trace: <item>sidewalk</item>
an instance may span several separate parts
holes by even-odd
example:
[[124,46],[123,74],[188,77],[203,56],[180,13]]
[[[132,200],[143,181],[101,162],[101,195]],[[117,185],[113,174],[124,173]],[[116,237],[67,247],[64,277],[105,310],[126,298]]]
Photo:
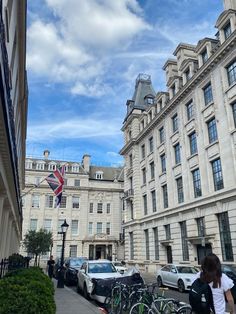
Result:
[[64,288],[57,288],[57,281],[53,278],[55,290],[55,295],[54,295],[56,306],[56,314],[101,314],[100,310],[94,305],[89,302],[83,297],[79,294],[65,286]]

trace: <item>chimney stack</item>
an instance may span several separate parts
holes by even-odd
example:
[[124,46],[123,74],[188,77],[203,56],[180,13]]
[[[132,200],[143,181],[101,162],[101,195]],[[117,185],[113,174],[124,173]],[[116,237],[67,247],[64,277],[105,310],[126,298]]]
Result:
[[88,173],[90,169],[90,160],[91,156],[87,154],[86,153],[83,157],[82,162],[83,167],[86,172]]
[[236,10],[236,0],[224,0],[224,10],[227,10],[231,9]]
[[50,154],[50,151],[48,150],[44,150],[43,154],[45,159],[49,159],[48,158]]

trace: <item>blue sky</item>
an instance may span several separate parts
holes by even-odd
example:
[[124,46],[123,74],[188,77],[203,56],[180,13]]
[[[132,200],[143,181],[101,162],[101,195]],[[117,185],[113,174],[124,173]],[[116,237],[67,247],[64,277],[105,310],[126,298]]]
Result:
[[41,157],[44,149],[49,149],[51,153],[50,158],[75,161],[81,161],[83,155],[87,153],[91,155],[92,163],[99,165],[116,165],[122,163],[123,158],[118,154],[123,145],[123,135],[121,129],[126,112],[126,100],[132,98],[135,80],[139,73],[151,74],[153,86],[156,91],[165,91],[165,74],[162,68],[167,58],[171,57],[179,42],[195,44],[204,37],[214,37],[216,30],[214,26],[217,18],[223,10],[223,0],[43,0],[39,1],[31,0],[28,3],[27,56],[27,63],[29,96],[27,143],[27,156]]

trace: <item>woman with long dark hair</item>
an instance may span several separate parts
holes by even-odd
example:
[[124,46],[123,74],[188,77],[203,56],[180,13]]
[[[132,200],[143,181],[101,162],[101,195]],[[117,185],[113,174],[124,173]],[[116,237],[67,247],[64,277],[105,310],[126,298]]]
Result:
[[201,265],[202,270],[200,274],[200,279],[205,282],[208,283],[211,288],[213,299],[215,314],[224,314],[226,305],[225,300],[225,296],[228,302],[230,310],[230,314],[235,314],[234,307],[234,302],[233,297],[230,290],[234,285],[233,281],[226,275],[222,272],[221,267],[221,263],[219,259],[215,254],[211,253],[204,258]]

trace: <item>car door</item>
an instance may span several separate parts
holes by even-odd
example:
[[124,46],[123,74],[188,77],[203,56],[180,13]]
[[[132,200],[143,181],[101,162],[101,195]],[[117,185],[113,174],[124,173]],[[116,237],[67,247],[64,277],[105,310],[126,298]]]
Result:
[[87,267],[87,263],[85,262],[84,262],[81,267],[79,271],[78,272],[78,284],[81,290],[82,289],[83,289],[85,277],[85,275]]
[[170,267],[171,266],[167,265],[165,266],[161,269],[161,272],[162,280],[163,284],[169,285],[168,284],[168,276],[170,271]]
[[168,279],[169,285],[177,287],[178,275],[177,270],[175,266],[176,265],[172,265],[170,270]]

